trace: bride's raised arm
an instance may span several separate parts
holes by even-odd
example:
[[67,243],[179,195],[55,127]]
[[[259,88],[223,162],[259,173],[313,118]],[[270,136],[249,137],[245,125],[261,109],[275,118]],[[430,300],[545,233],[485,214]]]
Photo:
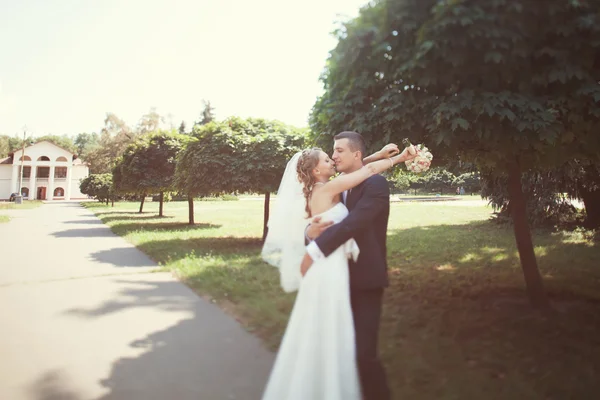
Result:
[[363,159],[363,164],[368,164],[382,159],[391,157],[396,155],[400,152],[396,144],[390,143],[385,146],[380,150],[368,156]]
[[[399,154],[391,157],[381,158],[376,161],[373,161],[365,165],[358,170],[351,173],[342,174],[323,185],[320,190],[321,192],[325,191],[328,195],[334,196],[352,188],[358,185],[371,176],[381,173],[397,164],[402,163],[415,157],[415,155],[411,155],[406,148]],[[384,157],[382,151],[380,151],[371,156],[367,157],[363,161],[372,157],[379,153],[379,157]],[[382,149],[383,151],[387,146]]]

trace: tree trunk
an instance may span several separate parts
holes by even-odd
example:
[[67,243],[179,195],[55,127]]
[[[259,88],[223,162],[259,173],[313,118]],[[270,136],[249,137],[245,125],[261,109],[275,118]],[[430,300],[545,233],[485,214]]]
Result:
[[114,195],[111,199],[111,203],[113,208],[114,208],[114,204],[115,200],[114,199]]
[[590,192],[586,190],[580,190],[580,195],[584,204],[586,213],[586,219],[584,222],[583,227],[590,229],[595,229],[600,228],[600,189],[593,192]]
[[189,225],[193,225],[195,224],[194,217],[194,198],[192,195],[188,195],[188,199],[189,219]]
[[525,198],[522,189],[520,166],[516,162],[509,167],[508,186],[515,237],[525,281],[528,295],[532,305],[542,308],[548,307],[548,301],[545,293],[541,276],[539,272],[533,246],[530,228],[528,223]]
[[142,213],[146,195],[144,194],[146,193],[142,194],[141,205],[140,203],[139,213]]
[[266,239],[268,232],[269,209],[270,199],[270,192],[266,192],[265,194],[264,209],[264,214],[263,233],[262,242],[264,243]]
[[163,211],[164,197],[164,193],[165,192],[161,191],[159,197],[160,195],[159,212],[159,217],[163,217]]
[[107,197],[106,200],[106,204],[108,207],[109,203],[109,197]]

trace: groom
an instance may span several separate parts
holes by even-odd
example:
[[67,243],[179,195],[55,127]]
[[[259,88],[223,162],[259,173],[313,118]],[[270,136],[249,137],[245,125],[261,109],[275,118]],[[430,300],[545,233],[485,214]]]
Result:
[[[308,246],[301,267],[303,274],[309,268],[313,261],[327,256],[350,238],[355,238],[361,253],[356,262],[350,261],[350,296],[355,328],[356,348],[356,356],[363,394],[365,400],[390,400],[390,393],[384,369],[378,357],[377,346],[384,288],[388,286],[386,251],[386,237],[389,213],[389,188],[386,179],[380,175],[375,175],[343,195],[343,201],[350,213],[343,221],[330,227],[330,222],[313,221],[306,230],[306,235],[309,240],[314,240]],[[355,132],[342,132],[334,137],[334,150],[332,158],[338,172],[350,173],[363,167],[363,158],[366,154],[365,142],[361,135]]]

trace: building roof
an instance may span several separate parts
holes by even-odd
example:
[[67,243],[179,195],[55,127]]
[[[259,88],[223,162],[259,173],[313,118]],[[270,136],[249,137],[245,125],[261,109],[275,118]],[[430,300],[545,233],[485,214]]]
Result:
[[[60,146],[59,146],[52,142],[47,140],[42,140],[44,141],[37,142],[29,146],[25,147],[26,156],[27,154],[26,150],[30,148],[34,147],[42,143],[47,143],[72,155],[71,160],[75,165],[79,165],[83,164],[87,165],[87,163],[81,161],[76,154]],[[13,164],[14,160],[15,153],[22,153],[23,149],[21,148],[9,153],[9,157],[0,159],[0,164]],[[74,162],[77,160],[78,162]]]

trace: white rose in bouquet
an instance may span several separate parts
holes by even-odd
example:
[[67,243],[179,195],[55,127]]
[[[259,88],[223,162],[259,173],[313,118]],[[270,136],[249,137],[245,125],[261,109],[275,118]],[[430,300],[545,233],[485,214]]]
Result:
[[414,159],[404,162],[408,170],[414,173],[419,173],[426,172],[430,168],[433,156],[429,149],[422,144],[417,145],[413,146],[408,139],[404,139],[403,142],[406,146],[411,154],[415,154],[415,151],[417,155]]

